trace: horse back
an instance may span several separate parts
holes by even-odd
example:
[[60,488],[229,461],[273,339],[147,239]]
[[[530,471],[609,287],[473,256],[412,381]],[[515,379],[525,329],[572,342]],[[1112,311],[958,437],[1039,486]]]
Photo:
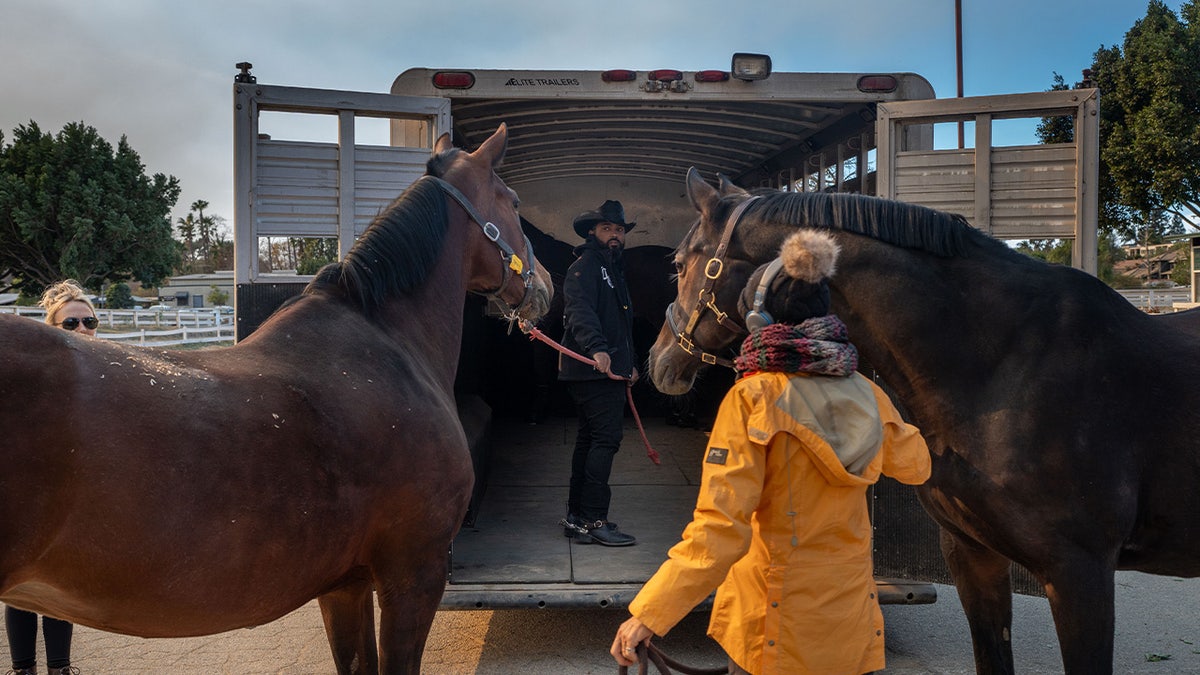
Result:
[[[121,616],[146,616],[170,605],[172,616],[162,622],[162,635],[200,634],[266,622],[341,583],[354,569],[366,569],[375,549],[401,531],[456,530],[473,482],[470,459],[451,396],[439,390],[435,378],[394,343],[363,326],[318,323],[303,310],[250,344],[208,350],[163,352],[122,346],[46,328],[26,319],[0,321],[0,342],[10,347],[0,359],[0,393],[8,403],[0,412],[7,439],[0,449],[0,597],[17,604],[116,631],[146,634]],[[214,598],[247,598],[248,609],[215,612]],[[89,577],[82,582],[71,567],[81,556],[89,561]],[[252,603],[264,595],[273,595],[272,603]],[[177,570],[165,580],[162,569]]]

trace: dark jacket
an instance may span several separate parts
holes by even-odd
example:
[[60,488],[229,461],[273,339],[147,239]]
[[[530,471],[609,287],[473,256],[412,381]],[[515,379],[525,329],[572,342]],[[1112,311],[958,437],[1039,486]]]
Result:
[[[568,268],[563,286],[564,302],[564,327],[563,346],[588,358],[598,351],[608,352],[612,361],[611,371],[615,375],[631,377],[637,360],[633,349],[632,334],[633,314],[622,263],[612,261],[610,254],[592,238],[574,250],[578,259]],[[593,366],[564,355],[559,358],[559,380],[582,380],[607,379],[607,375],[594,370]]]

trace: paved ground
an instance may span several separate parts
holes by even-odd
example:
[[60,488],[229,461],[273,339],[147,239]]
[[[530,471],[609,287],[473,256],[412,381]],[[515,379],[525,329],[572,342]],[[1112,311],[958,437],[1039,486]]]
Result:
[[[617,672],[607,650],[616,627],[626,616],[614,610],[517,610],[444,612],[437,616],[424,656],[424,672],[435,674],[492,674],[579,675]],[[85,673],[204,675],[314,674],[334,672],[315,601],[266,626],[208,637],[170,640],[129,638],[77,626],[74,647],[75,664]],[[1118,575],[1116,657],[1115,674],[1159,675],[1200,674],[1200,580],[1122,573]],[[939,601],[931,606],[885,606],[888,635],[888,673],[950,675],[974,673],[965,622],[953,587],[938,585]],[[1014,605],[1014,642],[1018,673],[1061,673],[1049,608],[1044,598],[1018,597]],[[659,643],[666,652],[688,664],[710,667],[722,663],[720,651],[704,634],[706,616],[695,613]],[[0,665],[9,663],[6,645],[0,645]]]

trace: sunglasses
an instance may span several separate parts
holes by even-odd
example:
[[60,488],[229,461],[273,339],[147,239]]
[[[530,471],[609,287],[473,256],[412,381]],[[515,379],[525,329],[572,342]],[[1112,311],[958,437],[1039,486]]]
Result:
[[87,330],[93,330],[97,328],[99,324],[98,318],[93,316],[81,318],[72,317],[65,319],[57,325],[68,331],[75,331],[79,326],[81,322]]

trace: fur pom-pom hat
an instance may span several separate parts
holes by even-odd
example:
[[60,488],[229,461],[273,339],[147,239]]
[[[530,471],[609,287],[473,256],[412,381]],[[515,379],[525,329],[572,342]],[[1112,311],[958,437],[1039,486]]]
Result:
[[[835,272],[840,248],[832,235],[824,230],[802,229],[790,234],[781,246],[779,259],[783,267],[766,281],[759,307],[755,308],[755,297],[771,264],[762,265],[751,276],[739,299],[739,310],[748,319],[747,323],[780,323],[797,324],[807,319],[827,315],[830,305],[828,280]],[[751,321],[749,315],[755,312],[759,314],[758,321]]]

